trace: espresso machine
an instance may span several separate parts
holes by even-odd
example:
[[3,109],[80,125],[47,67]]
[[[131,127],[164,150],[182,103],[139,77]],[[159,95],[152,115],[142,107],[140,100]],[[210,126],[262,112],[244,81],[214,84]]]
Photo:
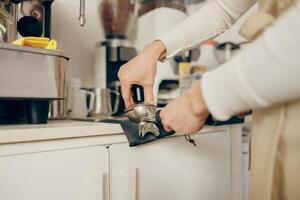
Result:
[[51,38],[51,6],[54,0],[0,0],[0,27],[2,27],[2,35],[5,34],[5,39],[3,36],[1,42],[12,42],[17,38],[30,36],[37,37],[46,37]]
[[36,37],[44,37],[51,38],[51,6],[54,0],[14,0],[17,6],[16,21],[17,19],[17,32],[19,37],[33,36]]
[[[135,1],[129,0],[101,0],[98,8],[100,17],[102,24],[103,29],[105,33],[105,40],[98,43],[95,48],[94,59],[94,72],[95,88],[108,88],[114,91],[121,92],[121,88],[120,83],[118,77],[118,72],[121,66],[136,56],[136,50],[130,43],[127,39],[127,35],[131,27],[134,17]],[[119,116],[124,114],[125,107],[123,99],[120,99],[118,111],[113,115]],[[112,105],[116,102],[118,97],[112,97]]]
[[51,23],[51,4],[53,0],[38,0],[33,1],[29,0],[25,1],[19,0],[0,0],[0,19],[3,36],[0,45],[0,124],[40,124],[47,123],[49,115],[56,114],[50,104],[54,103],[62,108],[66,105],[65,101],[67,94],[66,82],[67,64],[69,59],[67,55],[63,52],[9,44],[11,42],[19,37],[32,36],[38,37],[42,36],[47,37],[51,36],[50,21]]
[[15,6],[12,2],[8,2],[0,1],[0,42],[11,42],[16,38],[15,35],[15,11],[16,7]]

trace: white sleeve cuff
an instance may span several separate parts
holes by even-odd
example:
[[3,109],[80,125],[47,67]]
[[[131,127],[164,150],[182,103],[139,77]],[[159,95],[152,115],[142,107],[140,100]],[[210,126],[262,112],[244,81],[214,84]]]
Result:
[[186,40],[176,37],[171,37],[167,35],[164,35],[157,39],[164,43],[165,46],[167,51],[166,52],[166,57],[164,58],[168,59],[171,58],[176,55],[183,50],[184,50],[185,46],[186,46],[185,41]]
[[[203,77],[201,81],[202,93],[205,103],[209,111],[216,119],[221,120],[226,120],[230,118],[234,113],[229,109],[230,104],[235,104],[231,101],[233,101],[235,97],[233,92],[230,87],[231,86],[225,87],[227,81],[222,78],[222,74],[223,68],[218,68],[218,69],[211,72],[207,72]],[[223,75],[227,75],[228,73],[223,74]]]

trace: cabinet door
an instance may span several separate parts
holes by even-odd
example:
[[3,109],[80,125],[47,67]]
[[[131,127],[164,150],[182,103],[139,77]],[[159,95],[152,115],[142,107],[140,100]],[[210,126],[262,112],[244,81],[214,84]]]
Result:
[[3,200],[103,200],[105,195],[105,185],[108,184],[107,180],[109,160],[108,151],[106,147],[100,146],[91,147],[43,152],[10,156],[0,157],[0,199]]
[[111,200],[201,200],[231,200],[231,177],[230,136],[227,131],[220,131],[214,133],[192,136],[197,143],[197,147],[193,146],[182,137],[177,137],[165,139],[135,148],[129,148],[127,144],[118,144],[111,146]]

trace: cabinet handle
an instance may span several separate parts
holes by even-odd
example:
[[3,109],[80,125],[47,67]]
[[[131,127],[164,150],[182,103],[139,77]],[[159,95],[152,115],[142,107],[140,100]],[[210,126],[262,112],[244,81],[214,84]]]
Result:
[[99,189],[100,191],[101,196],[100,200],[107,200],[107,186],[108,188],[107,184],[107,180],[108,180],[107,174],[103,173],[102,172],[101,179],[101,184]]
[[137,170],[134,168],[130,168],[132,169],[129,169],[122,174],[123,178],[123,200],[136,200],[136,196],[137,191],[136,190],[137,186],[136,184],[137,174]]

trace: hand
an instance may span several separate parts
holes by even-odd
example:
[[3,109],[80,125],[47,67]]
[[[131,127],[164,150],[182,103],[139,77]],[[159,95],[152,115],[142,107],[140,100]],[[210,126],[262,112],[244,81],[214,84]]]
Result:
[[205,104],[203,97],[202,97],[200,81],[196,81],[188,92],[188,93],[170,102],[166,107],[161,110],[160,116],[164,127],[166,131],[174,131],[183,134],[191,134],[196,132],[200,130],[204,125],[209,113]]
[[131,85],[136,84],[143,86],[145,98],[145,102],[152,103],[154,102],[153,85],[155,77],[157,70],[157,63],[160,58],[165,53],[166,49],[164,45],[161,41],[154,41],[154,42],[146,46],[139,55],[138,55],[133,59],[121,67],[118,73],[118,76],[120,80],[122,88],[122,94],[125,104],[126,108],[130,107],[133,103],[131,91]]

